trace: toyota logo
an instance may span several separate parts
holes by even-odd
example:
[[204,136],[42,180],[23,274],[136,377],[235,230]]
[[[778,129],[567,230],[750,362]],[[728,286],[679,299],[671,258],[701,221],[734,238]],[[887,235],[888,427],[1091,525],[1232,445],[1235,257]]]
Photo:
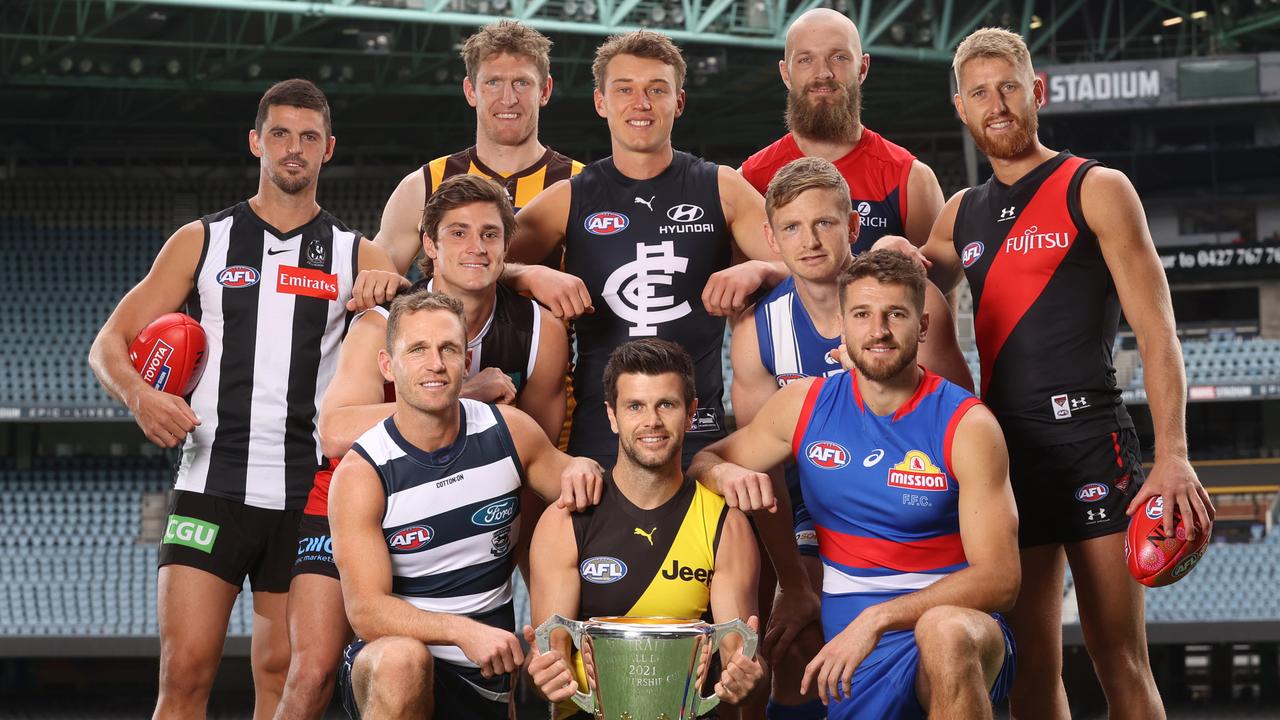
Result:
[[673,221],[678,222],[688,223],[696,221],[702,218],[704,214],[704,210],[700,206],[689,204],[681,204],[670,208],[667,212],[667,216]]

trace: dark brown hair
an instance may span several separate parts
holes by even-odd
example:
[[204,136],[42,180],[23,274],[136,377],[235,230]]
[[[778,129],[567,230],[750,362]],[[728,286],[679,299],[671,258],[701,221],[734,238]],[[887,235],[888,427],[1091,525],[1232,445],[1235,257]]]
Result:
[[307,80],[295,78],[279,82],[269,88],[260,99],[255,120],[255,130],[261,134],[270,107],[280,105],[290,106],[313,110],[322,113],[326,138],[332,134],[332,126],[330,110],[326,96],[315,84]]
[[686,408],[692,405],[695,398],[694,372],[691,358],[683,348],[672,342],[655,338],[649,338],[627,342],[616,348],[611,354],[603,374],[603,382],[607,405],[616,407],[618,378],[624,374],[638,374],[650,376],[673,373],[681,378]]
[[842,311],[845,306],[846,291],[849,285],[864,278],[873,278],[882,284],[894,284],[903,286],[910,290],[917,312],[923,312],[926,289],[928,281],[924,270],[913,260],[900,252],[882,249],[863,253],[855,257],[852,263],[838,278],[839,298]]
[[[425,202],[419,227],[419,235],[428,237],[437,246],[439,224],[448,212],[457,208],[474,203],[491,203],[497,208],[502,220],[504,247],[508,244],[516,231],[517,223],[512,203],[505,189],[489,178],[470,174],[458,174],[445,179]],[[433,275],[433,264],[431,258],[423,252],[418,262],[419,268],[427,278]]]

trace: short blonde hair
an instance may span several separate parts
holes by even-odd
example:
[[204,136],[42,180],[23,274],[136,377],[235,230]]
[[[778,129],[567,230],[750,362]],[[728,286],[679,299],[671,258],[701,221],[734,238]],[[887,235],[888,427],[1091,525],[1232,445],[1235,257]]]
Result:
[[821,157],[802,157],[788,163],[776,173],[769,183],[765,195],[765,205],[766,213],[770,221],[775,210],[791,203],[804,192],[813,189],[824,189],[836,191],[847,214],[852,212],[850,192],[847,183],[833,163]]
[[386,329],[386,350],[391,354],[394,350],[394,344],[399,334],[400,323],[404,316],[423,311],[445,311],[458,318],[465,346],[466,336],[466,322],[462,302],[456,298],[440,293],[429,291],[424,287],[417,290],[397,296],[391,303]]
[[597,89],[604,90],[607,66],[612,59],[619,55],[630,55],[642,58],[658,60],[676,70],[676,91],[682,88],[686,78],[687,66],[680,49],[665,35],[647,30],[639,30],[629,33],[610,36],[604,43],[597,48],[592,70]]
[[953,69],[958,87],[960,82],[960,74],[964,65],[971,60],[980,58],[1003,59],[1018,68],[1024,69],[1029,73],[1033,71],[1029,49],[1021,35],[1002,28],[986,27],[974,31],[957,46],[953,61]]
[[549,52],[553,42],[537,30],[514,20],[501,20],[482,27],[464,42],[461,53],[468,78],[475,84],[480,63],[496,54],[507,54],[526,57],[533,61],[541,79],[544,84],[550,73]]

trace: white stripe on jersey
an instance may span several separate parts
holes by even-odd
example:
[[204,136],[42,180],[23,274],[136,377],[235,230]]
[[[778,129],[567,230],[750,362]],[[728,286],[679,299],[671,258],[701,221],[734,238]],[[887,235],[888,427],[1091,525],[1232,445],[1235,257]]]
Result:
[[[410,554],[396,555],[394,559],[396,575],[406,577],[427,577],[475,566],[496,559],[492,551],[494,547],[494,538],[501,532],[507,532],[506,527],[498,530],[472,536]],[[518,538],[520,531],[519,516],[510,525],[509,538]],[[514,544],[509,543],[510,547],[514,548]]]
[[[510,581],[496,590],[490,592],[451,598],[433,599],[399,596],[419,610],[446,614],[472,614],[488,612],[499,608],[513,599]],[[429,650],[434,657],[463,666],[475,668],[479,666],[469,659],[461,649],[455,646],[435,645],[428,645]]]
[[769,340],[774,350],[774,375],[802,373],[800,358],[800,348],[794,332],[793,301],[793,293],[787,293],[767,304],[766,309],[770,334]]
[[511,457],[507,456],[488,464],[467,469],[463,472],[472,478],[510,477],[513,483],[504,483],[500,486],[475,480],[461,482],[453,481],[453,476],[395,493],[387,497],[384,527],[394,527],[418,521],[424,516],[424,508],[430,508],[430,514],[440,514],[464,506],[483,501],[520,487],[519,470]]
[[[296,294],[275,292],[281,266],[297,265],[297,255],[293,252],[271,254],[264,252],[262,257],[261,278],[258,299],[253,378],[273,378],[274,382],[253,382],[249,443],[249,453],[252,481],[246,485],[246,504],[273,509],[284,509],[285,450],[280,431],[284,428],[287,411],[286,397],[279,386],[287,385],[292,354],[293,324]],[[263,241],[272,251],[288,245],[291,250],[301,246],[300,234],[282,242],[262,231]]]
[[836,595],[855,593],[870,593],[920,590],[949,575],[948,573],[939,574],[933,573],[902,573],[880,576],[852,576],[824,563],[823,585],[822,589],[824,593]]
[[525,378],[526,384],[532,375],[536,366],[540,344],[540,335],[541,313],[540,305],[536,302],[530,301],[533,309],[532,336]]

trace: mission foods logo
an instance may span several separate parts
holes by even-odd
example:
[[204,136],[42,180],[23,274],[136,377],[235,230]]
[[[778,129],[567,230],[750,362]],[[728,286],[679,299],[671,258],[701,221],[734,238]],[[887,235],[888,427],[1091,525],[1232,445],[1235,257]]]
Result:
[[947,478],[923,451],[912,450],[907,452],[903,461],[889,468],[887,486],[907,489],[929,491],[945,491],[949,489]]
[[223,286],[229,288],[241,288],[248,287],[258,284],[260,277],[259,271],[255,268],[243,265],[234,265],[227,267],[220,271],[216,277],[216,281]]
[[387,538],[388,545],[391,552],[400,554],[418,551],[428,545],[435,535],[432,527],[419,525],[405,528],[398,531]]
[[826,441],[815,441],[808,446],[805,451],[806,458],[815,466],[824,469],[839,469],[847,465],[849,461],[849,454],[847,450],[837,443]]
[[584,222],[584,227],[589,233],[597,235],[611,235],[622,231],[630,224],[626,215],[610,211],[601,211],[587,217]]
[[621,580],[626,574],[628,569],[626,564],[617,558],[606,556],[599,556],[585,559],[580,565],[580,574],[583,579],[594,584],[610,584]]

